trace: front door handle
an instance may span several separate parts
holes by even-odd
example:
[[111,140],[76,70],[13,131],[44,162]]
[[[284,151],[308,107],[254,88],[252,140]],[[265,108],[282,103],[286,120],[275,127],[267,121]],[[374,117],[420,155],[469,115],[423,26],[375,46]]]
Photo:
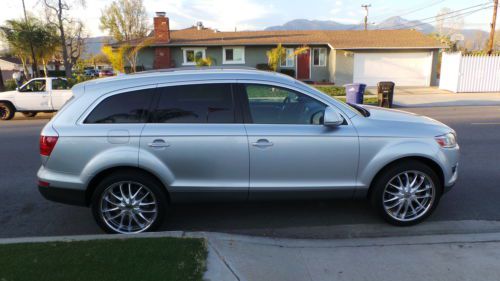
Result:
[[163,140],[161,139],[157,139],[147,145],[150,147],[155,148],[162,148],[170,146],[171,145],[167,143]]
[[256,142],[253,142],[252,144],[253,146],[261,148],[273,146],[273,143],[266,139],[260,139]]

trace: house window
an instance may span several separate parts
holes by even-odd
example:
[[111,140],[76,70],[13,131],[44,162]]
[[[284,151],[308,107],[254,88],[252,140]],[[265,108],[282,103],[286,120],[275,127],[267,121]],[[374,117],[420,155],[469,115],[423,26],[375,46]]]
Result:
[[313,51],[313,66],[326,66],[327,55],[327,51],[326,48],[314,48]]
[[224,47],[223,50],[223,63],[226,64],[244,64],[245,62],[245,48],[243,47]]
[[184,48],[183,51],[183,65],[196,65],[197,60],[206,58],[206,49],[204,48]]
[[292,48],[286,48],[285,55],[285,56],[281,58],[280,65],[282,67],[294,67],[295,61],[294,49]]

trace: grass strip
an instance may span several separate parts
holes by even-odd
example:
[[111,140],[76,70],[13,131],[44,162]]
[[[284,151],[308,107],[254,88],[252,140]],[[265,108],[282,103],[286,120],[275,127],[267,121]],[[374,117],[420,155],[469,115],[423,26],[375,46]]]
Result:
[[205,240],[190,238],[167,238],[137,238],[83,241],[9,244],[0,245],[0,281],[44,280],[57,281],[77,281],[136,280],[146,281],[151,280],[201,280],[206,267],[207,250]]

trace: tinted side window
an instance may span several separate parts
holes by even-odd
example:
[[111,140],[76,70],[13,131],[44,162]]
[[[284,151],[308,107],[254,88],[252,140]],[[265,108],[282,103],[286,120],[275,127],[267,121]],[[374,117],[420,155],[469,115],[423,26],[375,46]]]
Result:
[[249,104],[250,112],[254,124],[313,124],[318,125],[323,123],[323,118],[326,105],[306,95],[297,92],[282,88],[268,85],[248,84],[244,86]]
[[86,119],[84,123],[144,123],[148,115],[148,110],[150,106],[153,93],[151,90],[139,90],[137,91],[127,92],[111,96],[103,100],[90,114]]
[[188,85],[165,87],[159,89],[160,95],[159,103],[154,115],[154,122],[159,123],[235,123],[235,114],[233,98],[230,84],[203,84],[201,85]]

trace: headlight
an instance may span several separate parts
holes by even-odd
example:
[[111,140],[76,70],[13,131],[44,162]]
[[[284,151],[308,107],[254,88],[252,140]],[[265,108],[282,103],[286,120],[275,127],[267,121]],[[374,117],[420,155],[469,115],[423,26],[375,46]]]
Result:
[[457,144],[456,137],[454,133],[448,133],[443,135],[437,136],[435,138],[436,141],[441,147],[446,148],[452,148],[456,146]]

